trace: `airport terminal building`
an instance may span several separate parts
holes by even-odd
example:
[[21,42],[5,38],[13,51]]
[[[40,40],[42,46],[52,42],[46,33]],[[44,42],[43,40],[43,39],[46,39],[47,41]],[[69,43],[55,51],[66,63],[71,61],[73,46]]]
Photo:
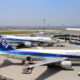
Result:
[[65,39],[65,41],[69,41],[71,43],[80,44],[80,28],[67,28],[63,30],[58,34],[56,35],[58,38]]

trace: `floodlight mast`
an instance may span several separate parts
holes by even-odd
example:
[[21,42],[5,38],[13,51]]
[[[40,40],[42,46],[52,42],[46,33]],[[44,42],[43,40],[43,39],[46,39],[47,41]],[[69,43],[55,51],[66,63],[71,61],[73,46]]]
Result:
[[45,27],[46,19],[43,19],[44,27],[44,35],[45,33]]

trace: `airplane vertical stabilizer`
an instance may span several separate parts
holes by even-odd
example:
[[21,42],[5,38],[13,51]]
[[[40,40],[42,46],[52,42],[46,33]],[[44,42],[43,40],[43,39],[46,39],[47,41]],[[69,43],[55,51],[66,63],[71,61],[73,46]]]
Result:
[[0,34],[0,50],[5,51],[10,50],[14,50],[14,48],[12,48],[12,47]]

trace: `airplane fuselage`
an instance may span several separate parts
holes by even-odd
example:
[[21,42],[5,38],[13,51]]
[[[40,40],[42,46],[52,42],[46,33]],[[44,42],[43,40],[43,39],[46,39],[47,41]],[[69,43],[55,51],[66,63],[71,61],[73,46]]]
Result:
[[52,39],[48,37],[22,37],[16,36],[12,36],[6,35],[8,36],[3,36],[6,40],[11,41],[12,41],[16,42],[14,41],[19,42],[24,42],[28,41],[33,42],[41,42],[39,41],[44,42],[48,42],[52,41]]
[[[42,60],[46,58],[67,58],[71,60],[80,60],[80,50],[48,50],[44,49],[38,50],[34,49],[36,50],[29,49],[27,50],[14,50],[6,51],[6,54],[14,55],[19,56],[25,56],[25,57],[29,56],[33,57],[33,58],[38,60]],[[5,51],[2,51],[2,53],[5,53]]]

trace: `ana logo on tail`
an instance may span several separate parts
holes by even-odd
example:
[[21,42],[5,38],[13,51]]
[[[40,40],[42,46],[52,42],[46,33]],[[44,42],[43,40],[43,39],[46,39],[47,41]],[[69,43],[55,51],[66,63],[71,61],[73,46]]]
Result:
[[6,48],[8,48],[9,44],[1,37],[0,38],[0,43]]

